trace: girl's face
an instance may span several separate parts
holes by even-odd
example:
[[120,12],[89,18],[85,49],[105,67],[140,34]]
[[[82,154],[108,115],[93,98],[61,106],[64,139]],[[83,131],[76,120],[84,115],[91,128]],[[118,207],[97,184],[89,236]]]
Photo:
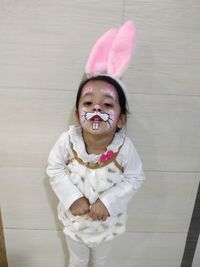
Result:
[[84,131],[91,133],[95,135],[106,134],[114,134],[117,127],[122,128],[124,123],[124,119],[122,118],[120,105],[117,92],[114,86],[104,81],[97,80],[95,81],[90,81],[84,85],[79,102],[78,111],[78,118],[81,125]]

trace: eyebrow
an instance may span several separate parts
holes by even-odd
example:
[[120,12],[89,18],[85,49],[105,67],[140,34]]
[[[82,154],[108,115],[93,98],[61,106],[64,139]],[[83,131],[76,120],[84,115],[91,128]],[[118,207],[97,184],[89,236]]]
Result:
[[[90,92],[86,92],[85,95],[84,93],[82,97],[85,98],[85,97],[94,95],[94,93]],[[112,95],[108,94],[104,94],[104,97],[111,99],[115,101],[115,99]]]
[[87,93],[83,93],[82,97],[90,96],[94,94],[90,92],[85,92]]
[[104,94],[104,96],[109,98],[115,100],[113,96],[109,94]]

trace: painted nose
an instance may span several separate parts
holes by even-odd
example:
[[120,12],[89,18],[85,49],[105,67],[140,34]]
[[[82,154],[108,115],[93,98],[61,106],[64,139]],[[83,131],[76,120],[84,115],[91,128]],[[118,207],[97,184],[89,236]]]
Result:
[[102,109],[100,105],[99,104],[95,104],[93,110],[95,111],[99,111],[99,113]]

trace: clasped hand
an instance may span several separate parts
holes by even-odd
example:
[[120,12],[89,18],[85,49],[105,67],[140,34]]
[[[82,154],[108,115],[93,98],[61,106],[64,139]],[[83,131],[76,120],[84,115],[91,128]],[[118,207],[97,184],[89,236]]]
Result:
[[71,213],[75,216],[87,214],[94,220],[101,220],[105,221],[109,215],[109,213],[107,209],[103,203],[100,199],[97,199],[97,200],[94,204],[90,206],[90,204],[87,198],[83,197],[82,197],[78,199],[71,205],[70,209]]

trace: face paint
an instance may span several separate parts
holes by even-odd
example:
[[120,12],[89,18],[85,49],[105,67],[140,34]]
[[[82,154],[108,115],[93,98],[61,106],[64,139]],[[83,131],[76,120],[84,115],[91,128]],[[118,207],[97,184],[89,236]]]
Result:
[[93,93],[93,87],[90,85],[86,85],[88,86],[85,86],[82,92],[82,96],[85,96],[87,94]]
[[93,131],[94,130],[98,130],[99,128],[99,124],[97,123],[93,123],[92,126]]
[[92,130],[98,130],[99,128],[99,122],[104,120],[102,119],[104,118],[100,118],[102,117],[98,115],[97,112],[87,112],[83,110],[81,112],[81,123],[84,124],[88,121],[92,121]]
[[111,111],[109,113],[109,118],[108,122],[111,128],[113,125],[114,124],[115,124],[118,118],[118,115],[115,113],[117,112]]
[[81,122],[85,123],[87,121],[91,121],[93,122],[92,125],[93,130],[97,130],[99,127],[100,122],[107,122],[110,128],[111,126],[112,128],[112,121],[113,121],[109,113],[104,113],[96,111],[92,112],[87,112],[83,110],[81,112]]
[[115,90],[114,92],[112,87],[108,88],[110,87],[104,87],[106,88],[101,88],[101,92],[105,95],[112,98],[112,99],[116,100],[117,96]]
[[102,105],[96,104],[94,106],[95,111],[96,110],[101,110],[102,109],[101,106]]
[[115,88],[107,83],[103,81],[90,81],[82,90],[81,96],[79,102],[79,120],[82,127],[85,131],[96,134],[106,134],[113,133],[117,126],[120,114],[120,107],[118,99],[118,94]]

